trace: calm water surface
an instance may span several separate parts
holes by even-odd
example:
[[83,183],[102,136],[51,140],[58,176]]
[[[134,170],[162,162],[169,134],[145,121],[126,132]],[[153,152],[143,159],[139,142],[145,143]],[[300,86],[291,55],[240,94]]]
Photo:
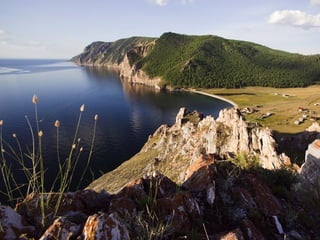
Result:
[[[43,140],[45,161],[48,169],[48,178],[55,176],[57,167],[56,146],[56,129],[53,123],[58,119],[61,123],[60,132],[61,158],[65,158],[73,139],[80,106],[85,103],[85,110],[82,116],[79,136],[80,140],[79,145],[84,148],[80,162],[79,169],[81,169],[88,154],[92,136],[95,114],[99,115],[93,156],[90,167],[95,178],[116,167],[139,151],[149,136],[162,124],[172,124],[180,107],[186,107],[191,110],[197,110],[216,117],[220,109],[231,106],[228,103],[201,95],[178,92],[171,93],[155,92],[150,88],[133,85],[123,84],[115,73],[77,66],[70,62],[59,60],[11,60],[0,59],[0,120],[3,120],[3,137],[14,146],[13,133],[17,135],[24,149],[30,148],[31,136],[25,117],[27,115],[33,125],[35,121],[34,112],[34,106],[30,100],[35,93],[39,98],[38,108],[40,129],[44,132]],[[84,186],[92,180],[92,176],[87,176],[87,181],[81,185]]]

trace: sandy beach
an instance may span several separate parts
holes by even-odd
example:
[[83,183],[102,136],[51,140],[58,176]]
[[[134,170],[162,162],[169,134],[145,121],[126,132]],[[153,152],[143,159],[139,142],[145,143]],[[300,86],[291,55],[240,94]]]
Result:
[[195,93],[203,95],[214,98],[230,103],[232,105],[234,106],[232,107],[238,108],[238,105],[234,102],[232,101],[217,95],[211,94],[197,90],[193,89],[189,89],[189,91]]

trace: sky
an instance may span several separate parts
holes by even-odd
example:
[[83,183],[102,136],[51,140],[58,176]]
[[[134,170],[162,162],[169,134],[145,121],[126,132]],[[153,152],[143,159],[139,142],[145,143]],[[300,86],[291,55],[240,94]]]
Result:
[[0,7],[0,58],[51,58],[68,59],[82,52],[83,48],[94,41],[104,41],[109,42],[133,36],[159,37],[165,32],[173,32],[191,35],[216,35],[224,38],[249,41],[264,45],[271,48],[302,54],[320,54],[320,0],[270,0],[266,1],[258,0],[1,0]]

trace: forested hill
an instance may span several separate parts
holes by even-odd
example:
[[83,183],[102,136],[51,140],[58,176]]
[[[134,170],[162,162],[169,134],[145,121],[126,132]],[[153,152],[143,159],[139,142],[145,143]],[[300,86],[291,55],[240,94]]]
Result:
[[124,57],[127,56],[130,64],[135,70],[141,69],[151,78],[160,76],[164,83],[176,87],[235,88],[249,86],[294,87],[302,87],[314,84],[320,81],[320,55],[305,56],[272,49],[264,46],[249,42],[225,39],[217,36],[208,35],[200,36],[195,36],[183,35],[169,32],[163,34],[159,39],[147,38],[139,38],[135,37],[116,41],[112,43],[97,42],[88,46],[83,53],[71,59],[79,64],[102,65],[119,64]]

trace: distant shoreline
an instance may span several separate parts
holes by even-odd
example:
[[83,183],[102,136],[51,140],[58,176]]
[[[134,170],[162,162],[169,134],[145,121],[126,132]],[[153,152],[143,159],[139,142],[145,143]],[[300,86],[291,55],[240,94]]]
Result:
[[189,89],[190,92],[199,94],[210,97],[218,99],[226,102],[232,105],[234,106],[232,107],[238,108],[238,104],[237,104],[234,102],[230,100],[214,94],[210,94],[205,92],[193,89]]

